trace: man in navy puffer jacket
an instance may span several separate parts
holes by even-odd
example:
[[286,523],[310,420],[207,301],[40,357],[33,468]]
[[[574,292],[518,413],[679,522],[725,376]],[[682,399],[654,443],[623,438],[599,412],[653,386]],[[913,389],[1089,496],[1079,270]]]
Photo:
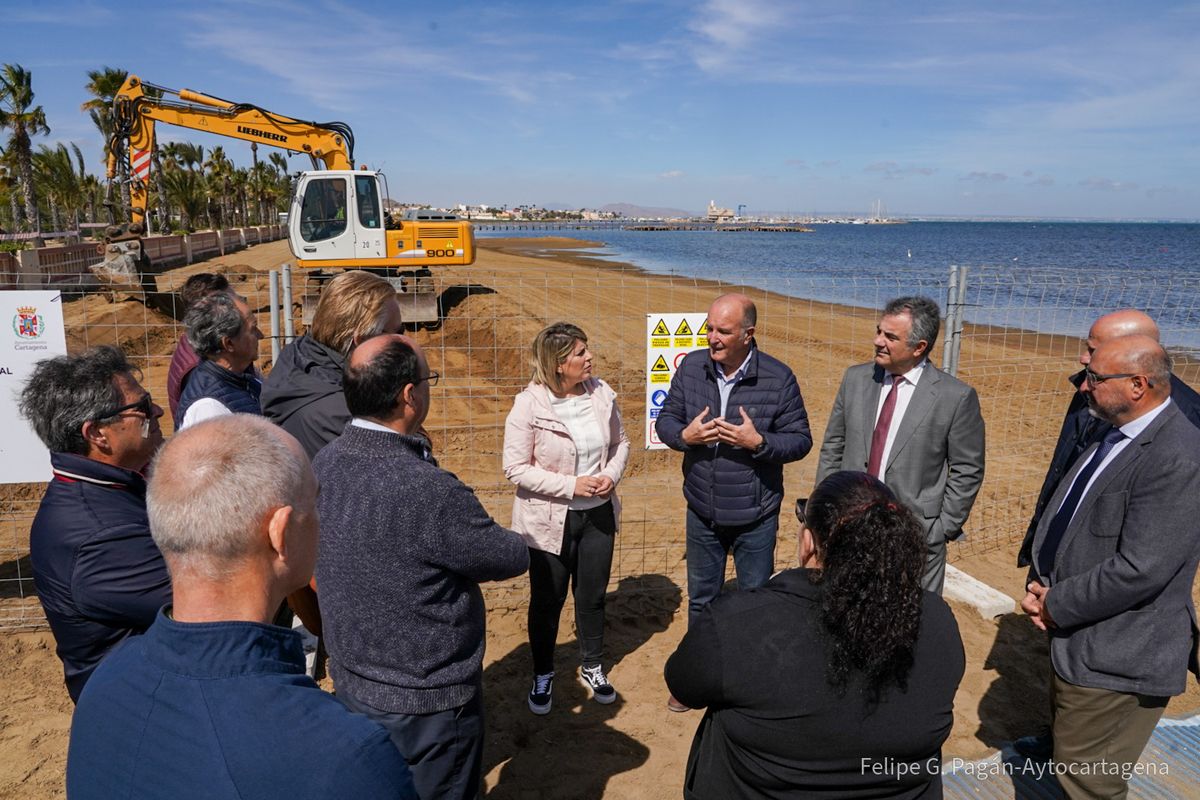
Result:
[[779,511],[783,497],[783,464],[803,459],[813,445],[802,394],[790,367],[758,350],[754,338],[757,313],[754,303],[743,294],[725,294],[713,302],[707,317],[708,350],[688,354],[673,377],[668,395],[655,426],[660,440],[670,447],[683,452],[684,495],[688,505],[686,523],[689,608],[689,623],[720,592],[728,553],[732,548],[739,589],[762,587],[774,571],[774,553]]

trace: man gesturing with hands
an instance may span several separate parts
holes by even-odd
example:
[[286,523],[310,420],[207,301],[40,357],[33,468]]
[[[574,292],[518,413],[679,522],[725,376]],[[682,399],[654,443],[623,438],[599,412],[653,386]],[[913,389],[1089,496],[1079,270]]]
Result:
[[773,572],[778,517],[783,495],[783,464],[804,458],[813,445],[802,394],[790,368],[758,349],[754,337],[757,315],[754,303],[743,294],[725,294],[713,301],[707,316],[708,349],[688,353],[678,368],[655,426],[660,440],[683,454],[684,495],[687,502],[686,529],[689,623],[720,593],[728,554],[732,548],[739,589],[755,588],[765,584]]

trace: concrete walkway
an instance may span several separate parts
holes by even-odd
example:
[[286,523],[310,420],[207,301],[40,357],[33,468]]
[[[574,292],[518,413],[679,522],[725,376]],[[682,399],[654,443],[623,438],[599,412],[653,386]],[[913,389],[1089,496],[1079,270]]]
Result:
[[[1129,799],[1177,800],[1200,797],[1200,714],[1184,719],[1165,719],[1160,722],[1130,780]],[[1015,753],[1010,745],[991,757],[977,761],[948,760],[942,765],[946,800],[985,798],[1028,800],[1056,800],[1064,796],[1050,774],[1050,763],[1029,760]]]

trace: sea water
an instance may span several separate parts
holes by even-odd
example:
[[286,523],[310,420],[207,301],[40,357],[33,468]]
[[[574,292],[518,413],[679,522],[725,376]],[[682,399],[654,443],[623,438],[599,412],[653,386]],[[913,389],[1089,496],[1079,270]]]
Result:
[[628,262],[651,272],[745,284],[802,298],[873,308],[896,294],[921,293],[934,297],[945,309],[951,265],[966,267],[965,317],[968,321],[1017,327],[1051,333],[1081,335],[1100,312],[1122,307],[1140,307],[1156,318],[1171,346],[1200,349],[1200,225],[1163,223],[941,222],[913,222],[904,224],[819,224],[809,233],[696,231],[570,230],[501,230],[480,232],[480,237],[564,235],[604,243],[588,253],[609,259]]

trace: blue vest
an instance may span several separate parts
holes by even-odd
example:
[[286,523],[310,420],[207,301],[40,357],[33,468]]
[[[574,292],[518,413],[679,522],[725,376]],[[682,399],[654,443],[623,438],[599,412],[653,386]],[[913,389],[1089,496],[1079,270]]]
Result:
[[203,360],[189,375],[179,400],[174,419],[177,431],[189,407],[198,400],[211,397],[234,413],[245,413],[261,415],[260,397],[261,383],[256,377],[248,373],[236,374],[208,360]]

